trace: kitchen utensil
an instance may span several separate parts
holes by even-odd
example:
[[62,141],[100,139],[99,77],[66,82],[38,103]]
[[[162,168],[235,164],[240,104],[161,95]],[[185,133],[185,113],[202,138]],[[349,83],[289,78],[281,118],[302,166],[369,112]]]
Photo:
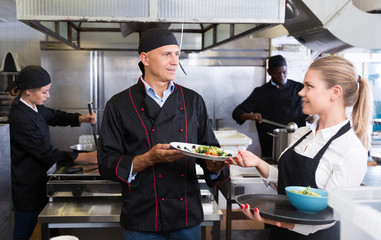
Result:
[[[95,147],[97,148],[97,139],[96,128],[95,124],[91,124],[92,128],[92,132],[93,134]],[[91,102],[88,102],[88,106],[89,114],[92,114]]]
[[291,204],[286,195],[264,194],[244,194],[236,197],[236,202],[239,204],[249,204],[252,211],[254,207],[259,209],[260,213],[262,217],[278,221],[296,223],[311,225],[319,225],[331,223],[335,221],[332,208],[328,207],[322,211],[312,214],[299,211]]
[[298,127],[298,125],[296,123],[292,122],[288,123],[287,125],[274,122],[270,120],[264,119],[262,119],[262,122],[270,124],[277,126],[279,126],[283,128],[286,128],[288,132],[295,132],[295,131]]

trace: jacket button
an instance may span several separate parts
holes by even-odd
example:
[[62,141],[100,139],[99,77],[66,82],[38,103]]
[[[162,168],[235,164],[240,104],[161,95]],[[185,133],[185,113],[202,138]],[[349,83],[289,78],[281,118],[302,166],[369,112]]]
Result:
[[144,111],[144,108],[141,108],[141,111]]
[[150,130],[153,132],[155,132],[155,129]]
[[184,177],[184,174],[181,174],[181,177]]
[[183,132],[183,129],[180,129],[180,132]]
[[157,176],[160,178],[162,178],[162,175],[160,174]]
[[166,199],[163,197],[160,199],[163,201]]
[[180,108],[181,112],[183,109],[181,106]]
[[183,201],[183,198],[180,198],[180,201]]

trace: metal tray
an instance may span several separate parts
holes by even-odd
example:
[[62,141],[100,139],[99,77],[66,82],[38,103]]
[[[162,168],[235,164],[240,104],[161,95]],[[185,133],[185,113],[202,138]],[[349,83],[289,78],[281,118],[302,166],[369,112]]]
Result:
[[262,217],[265,218],[285,222],[312,225],[319,225],[331,223],[335,221],[332,208],[328,207],[324,210],[313,214],[309,213],[302,212],[296,209],[289,201],[286,195],[257,194],[244,194],[236,197],[237,204],[249,204],[252,211],[254,211],[254,207],[258,208]]
[[91,143],[88,143],[84,144],[77,144],[69,147],[73,150],[79,152],[88,152],[97,151],[97,149],[95,145],[96,144]]

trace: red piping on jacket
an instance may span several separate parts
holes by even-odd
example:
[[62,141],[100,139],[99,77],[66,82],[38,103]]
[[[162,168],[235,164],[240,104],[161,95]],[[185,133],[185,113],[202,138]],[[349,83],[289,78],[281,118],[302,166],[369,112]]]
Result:
[[[155,174],[154,167],[152,164],[153,178],[154,182],[155,200],[155,229],[157,232],[157,213],[158,209],[157,202],[157,194],[156,187]],[[148,133],[146,129],[145,125],[140,116],[134,103],[131,93],[130,88],[129,87],[129,93],[131,101],[138,116],[144,128],[146,135],[149,148],[150,150],[151,148],[150,142],[149,140]]]
[[[186,174],[187,170],[186,168],[187,164],[187,160],[185,156],[185,170],[184,174],[185,184],[185,194],[184,199],[185,197],[186,211],[186,226],[188,227],[188,213],[187,196],[187,188],[186,181],[187,183]],[[185,141],[187,144],[187,115],[186,111],[185,100],[182,88],[179,86],[180,89],[182,94],[183,102],[185,117],[185,133],[186,137]]]
[[125,156],[123,155],[122,155],[118,162],[118,163],[115,169],[115,173],[118,178],[123,181],[127,183],[128,185],[129,191],[132,191],[130,189],[130,185],[127,180],[124,179],[119,176],[117,170],[119,166],[121,159]]
[[[157,213],[158,209],[157,202],[157,195],[156,186],[155,173],[153,165],[152,164],[153,178],[154,182],[155,198],[155,229],[157,232]],[[145,125],[140,116],[134,103],[131,93],[130,89],[129,88],[129,93],[131,101],[138,116],[144,128],[146,135],[149,148],[150,150],[151,148],[151,147],[147,131]],[[184,199],[185,197],[186,211],[186,226],[188,226],[188,214],[187,197],[186,192],[187,194],[186,181],[186,156],[185,158],[185,170],[184,174],[185,182],[185,194]],[[186,135],[185,142],[187,142],[187,116],[185,104],[185,100],[182,88],[179,86],[180,89],[182,94],[183,102],[185,117],[185,133]],[[175,92],[177,88],[177,84],[175,84]]]

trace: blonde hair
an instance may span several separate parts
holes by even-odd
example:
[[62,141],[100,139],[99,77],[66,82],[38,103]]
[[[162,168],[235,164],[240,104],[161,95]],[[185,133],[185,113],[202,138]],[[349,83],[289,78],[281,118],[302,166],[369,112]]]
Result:
[[354,132],[361,141],[366,149],[369,149],[370,145],[370,135],[369,128],[374,111],[373,106],[373,97],[372,92],[368,84],[367,80],[357,75],[354,65],[349,61],[344,58],[337,56],[328,56],[315,60],[310,66],[311,69],[320,70],[323,78],[329,88],[339,85],[342,87],[345,106],[353,106],[352,117]]

